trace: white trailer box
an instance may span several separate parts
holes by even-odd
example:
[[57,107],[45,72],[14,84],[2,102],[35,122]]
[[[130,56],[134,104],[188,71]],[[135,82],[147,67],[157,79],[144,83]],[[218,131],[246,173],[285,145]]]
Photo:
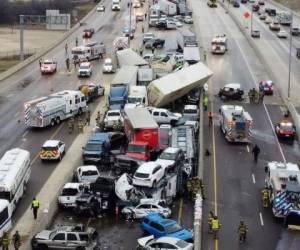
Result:
[[129,37],[121,36],[120,37],[116,37],[113,42],[113,47],[115,51],[121,50],[125,49],[129,47]]
[[144,67],[140,67],[138,70],[138,85],[143,86],[148,86],[154,79],[154,72],[152,68]]
[[111,85],[117,85],[121,84],[130,86],[135,85],[136,85],[137,81],[137,77],[138,67],[136,66],[122,66],[120,70],[118,71],[116,75],[113,79],[111,83]]
[[174,73],[171,73],[159,79],[152,81],[148,87],[148,98],[150,106],[161,107],[178,99],[186,95],[193,89],[201,86],[208,81],[208,80],[214,73],[200,61],[199,63],[189,66],[178,71]]
[[167,15],[176,15],[177,11],[177,5],[175,3],[165,0],[159,0],[158,3],[159,7],[161,12]]
[[199,47],[184,47],[183,53],[184,55],[184,60],[190,64],[192,64],[196,63],[200,61],[200,58]]
[[119,65],[121,67],[126,65],[127,66],[139,66],[148,65],[149,63],[145,60],[143,58],[130,48],[126,49],[120,50],[116,52]]

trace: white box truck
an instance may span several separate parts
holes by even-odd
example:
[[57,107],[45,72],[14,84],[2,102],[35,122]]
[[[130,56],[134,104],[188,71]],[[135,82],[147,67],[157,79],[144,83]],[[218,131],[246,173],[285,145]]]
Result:
[[171,16],[176,15],[177,11],[177,5],[175,3],[165,0],[159,0],[158,3],[159,8],[160,12],[166,15],[170,15]]
[[145,86],[130,86],[129,89],[129,96],[128,94],[127,102],[125,106],[125,110],[129,108],[144,107],[148,106],[148,103],[147,90]]
[[208,80],[214,73],[206,66],[203,63],[199,62],[175,72],[162,77],[151,82],[147,88],[148,92],[149,106],[161,107],[170,103],[188,94],[191,90],[201,86],[208,81]]

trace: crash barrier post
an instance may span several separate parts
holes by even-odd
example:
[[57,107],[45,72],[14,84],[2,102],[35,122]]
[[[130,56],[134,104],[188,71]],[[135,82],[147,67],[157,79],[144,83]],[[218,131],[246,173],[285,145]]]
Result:
[[199,192],[196,196],[194,210],[194,249],[201,249],[201,245],[202,239],[201,235],[202,227],[202,208],[203,204],[202,202],[203,200],[200,193]]

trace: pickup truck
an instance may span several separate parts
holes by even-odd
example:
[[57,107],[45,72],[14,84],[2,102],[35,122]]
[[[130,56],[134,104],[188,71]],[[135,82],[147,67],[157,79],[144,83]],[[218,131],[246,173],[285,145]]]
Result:
[[91,83],[89,84],[83,84],[79,86],[78,90],[80,90],[85,96],[87,102],[91,102],[93,101],[100,96],[103,96],[105,91],[105,88],[99,84],[100,85],[98,85]]
[[148,109],[150,113],[154,119],[158,124],[169,124],[173,125],[174,124],[178,121],[181,116],[181,114],[173,113],[169,111],[166,109],[157,108],[149,107]]

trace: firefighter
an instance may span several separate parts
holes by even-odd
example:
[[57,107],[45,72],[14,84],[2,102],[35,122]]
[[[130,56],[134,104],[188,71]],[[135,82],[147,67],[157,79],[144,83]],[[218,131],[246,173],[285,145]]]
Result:
[[269,190],[267,187],[263,189],[261,193],[262,193],[262,199],[263,207],[266,208],[269,206]]
[[206,50],[204,50],[203,55],[204,62],[206,62],[207,57],[207,53]]
[[86,113],[86,123],[89,127],[90,123],[90,120],[91,114],[89,109]]
[[72,134],[74,130],[75,125],[74,124],[74,119],[72,116],[68,121],[68,128],[69,134]]
[[42,60],[40,58],[39,60],[39,65],[40,69],[42,65]]
[[78,45],[78,40],[77,36],[75,42],[77,48]]
[[83,133],[83,130],[84,126],[83,122],[81,118],[79,118],[78,121],[78,127],[79,133]]
[[209,127],[211,127],[213,123],[213,114],[211,111],[208,113]]
[[256,90],[254,90],[255,95],[254,93],[254,95],[255,103],[259,103],[259,92]]
[[38,219],[37,218],[37,214],[40,204],[40,202],[34,197],[32,201],[31,209],[33,210],[34,220]]
[[204,201],[205,199],[204,185],[202,179],[197,179],[199,180],[199,184],[202,198]]
[[13,236],[12,238],[12,242],[14,246],[15,250],[18,250],[20,248],[21,244],[21,237],[18,231],[18,229]]
[[209,230],[208,228],[208,233],[213,233],[212,228],[212,221],[215,215],[214,215],[213,211],[210,211],[208,217],[208,224]]
[[253,101],[253,93],[251,88],[248,92],[249,102],[252,103]]
[[264,95],[264,91],[259,91],[259,102],[262,103],[263,103],[264,97],[265,93]]
[[241,220],[239,225],[238,227],[239,241],[240,243],[244,243],[246,240],[247,233],[248,229],[244,222]]
[[141,46],[139,50],[140,56],[144,55],[143,54],[143,48]]
[[7,250],[9,249],[10,237],[8,232],[4,232],[2,239],[2,250]]
[[204,111],[207,111],[208,105],[208,98],[206,95],[203,100],[203,105]]
[[66,42],[65,47],[65,54],[68,54],[68,44]]
[[215,215],[212,220],[212,231],[214,236],[214,240],[215,239],[219,238],[217,236],[218,232],[220,229],[221,225],[217,216]]
[[99,110],[97,113],[96,121],[96,125],[99,126],[100,126],[100,123],[101,115]]
[[144,25],[142,25],[142,33],[144,33]]

